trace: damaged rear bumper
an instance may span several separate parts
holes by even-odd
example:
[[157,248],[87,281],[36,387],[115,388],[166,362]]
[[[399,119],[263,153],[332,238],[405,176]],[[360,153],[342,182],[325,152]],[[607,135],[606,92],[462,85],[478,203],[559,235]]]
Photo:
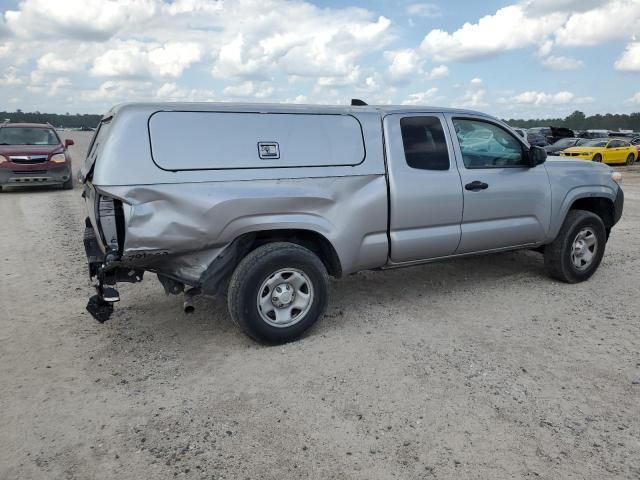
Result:
[[97,236],[88,217],[85,221],[85,229],[83,241],[87,258],[90,279],[96,279],[95,289],[97,293],[90,298],[86,308],[95,320],[102,323],[108,320],[113,312],[113,304],[120,299],[116,286],[118,282],[124,282],[135,283],[143,280],[144,271],[139,269],[122,268],[118,258],[112,253],[105,254],[100,248]]

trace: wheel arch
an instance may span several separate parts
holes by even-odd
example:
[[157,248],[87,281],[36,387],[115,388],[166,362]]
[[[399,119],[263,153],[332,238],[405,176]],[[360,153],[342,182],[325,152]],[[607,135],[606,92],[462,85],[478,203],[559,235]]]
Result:
[[298,228],[277,228],[252,231],[242,234],[237,240],[247,239],[247,249],[245,254],[255,249],[264,244],[276,242],[290,242],[304,247],[310,250],[318,256],[327,269],[329,275],[339,279],[342,275],[342,263],[333,243],[322,234],[312,229]]
[[616,222],[614,201],[616,197],[615,193],[609,188],[605,186],[582,186],[574,189],[568,192],[564,199],[555,223],[551,231],[550,240],[553,240],[558,234],[570,210],[582,210],[589,211],[599,216],[605,225],[608,235],[611,229]]
[[604,224],[608,234],[613,226],[614,224],[614,204],[611,199],[603,197],[583,197],[575,200],[570,206],[569,211],[574,210],[583,210],[591,212],[595,214],[601,218]]

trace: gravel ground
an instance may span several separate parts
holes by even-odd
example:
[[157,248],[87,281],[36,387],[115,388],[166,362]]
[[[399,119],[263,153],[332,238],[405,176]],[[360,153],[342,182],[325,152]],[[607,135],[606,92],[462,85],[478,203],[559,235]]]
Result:
[[[84,215],[78,186],[72,192],[53,189],[16,189],[0,194],[0,411],[0,479],[201,479],[270,479],[581,478],[640,478],[640,296],[634,294],[640,280],[637,240],[640,236],[640,168],[625,168],[626,209],[621,222],[614,230],[601,268],[588,283],[563,285],[546,278],[541,257],[533,252],[517,252],[379,273],[364,272],[333,284],[333,298],[327,315],[303,340],[281,347],[261,347],[246,338],[229,321],[225,301],[197,299],[195,315],[184,316],[180,297],[166,297],[155,278],[121,288],[122,299],[111,321],[100,326],[84,310],[90,291],[81,239]],[[87,134],[74,132],[72,153],[79,164],[89,139]]]

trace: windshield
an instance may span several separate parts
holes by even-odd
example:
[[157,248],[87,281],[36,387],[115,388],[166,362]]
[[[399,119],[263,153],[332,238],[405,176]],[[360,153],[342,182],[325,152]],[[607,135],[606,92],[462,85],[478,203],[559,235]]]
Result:
[[56,133],[52,129],[42,128],[14,127],[7,127],[3,128],[0,128],[0,145],[56,145],[60,143],[60,141]]
[[607,141],[597,140],[592,140],[584,143],[582,146],[593,147],[604,147],[607,145]]
[[568,147],[573,145],[577,142],[576,141],[575,139],[564,138],[566,139],[561,139],[555,142],[554,146],[561,147]]

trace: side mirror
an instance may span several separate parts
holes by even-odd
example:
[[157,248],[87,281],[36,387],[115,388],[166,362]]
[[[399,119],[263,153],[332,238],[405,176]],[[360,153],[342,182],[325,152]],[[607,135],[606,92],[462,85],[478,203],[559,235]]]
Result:
[[532,146],[528,152],[529,162],[529,166],[534,167],[541,164],[545,162],[547,157],[547,151],[542,147]]
[[73,140],[69,139],[65,139],[64,143],[66,148],[67,147],[68,147],[75,144],[75,142]]

